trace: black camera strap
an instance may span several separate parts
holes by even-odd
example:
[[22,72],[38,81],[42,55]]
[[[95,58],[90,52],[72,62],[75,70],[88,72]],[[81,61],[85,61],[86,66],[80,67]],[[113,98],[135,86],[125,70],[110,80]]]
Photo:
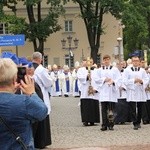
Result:
[[1,121],[10,132],[10,134],[11,132],[17,142],[21,145],[23,150],[27,150],[27,146],[25,144],[22,140],[20,136],[15,133],[12,129],[0,115],[0,123]]

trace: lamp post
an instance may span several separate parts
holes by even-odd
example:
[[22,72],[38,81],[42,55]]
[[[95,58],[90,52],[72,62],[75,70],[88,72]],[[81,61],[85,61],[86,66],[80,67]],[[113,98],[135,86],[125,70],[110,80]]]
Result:
[[117,38],[118,44],[118,53],[119,65],[120,65],[122,59],[121,58],[121,46],[122,38],[120,37]]
[[[71,66],[71,57],[73,57],[72,49],[73,50],[78,48],[78,46],[79,40],[76,38],[73,40],[72,36],[69,35],[67,38],[67,40],[63,39],[64,40],[61,40],[62,45],[62,49],[68,50],[69,54],[69,64],[68,65],[70,69]],[[74,46],[72,46],[72,41],[74,41]],[[66,48],[66,42],[68,42],[68,46]]]

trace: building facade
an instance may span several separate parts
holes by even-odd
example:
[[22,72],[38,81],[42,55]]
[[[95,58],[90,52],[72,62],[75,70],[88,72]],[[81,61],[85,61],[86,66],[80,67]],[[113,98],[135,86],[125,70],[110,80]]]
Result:
[[[91,50],[89,45],[86,31],[84,23],[81,17],[80,16],[80,10],[78,4],[75,4],[71,2],[68,3],[68,4],[64,6],[66,11],[65,15],[60,17],[59,19],[59,23],[62,27],[62,30],[59,31],[49,36],[44,45],[45,45],[44,50],[46,64],[52,64],[50,65],[56,64],[62,66],[65,64],[72,63],[73,65],[75,61],[77,61],[81,62],[82,58],[86,58],[86,57],[90,56],[90,50]],[[117,40],[118,36],[122,36],[122,29],[120,33],[120,31],[119,20],[116,20],[111,14],[107,14],[104,16],[103,27],[105,28],[104,35],[101,36],[100,46],[98,54],[99,54],[100,61],[101,63],[101,57],[106,54],[112,55],[111,56],[113,60],[114,61],[118,61],[118,58],[114,56],[119,54],[117,54],[118,50],[116,52],[116,47],[118,47],[118,42]],[[11,51],[15,53],[20,57],[25,56],[31,56],[34,50],[33,47],[32,43],[28,41],[26,41],[24,46],[5,47],[1,47],[1,52],[6,51]],[[24,19],[27,15],[26,10],[23,4],[24,3],[19,2],[19,6],[17,3],[17,16],[24,17]],[[42,6],[42,13],[44,17],[48,11],[48,9],[46,4]],[[74,44],[74,39],[78,39],[79,40],[77,48],[73,48],[71,47],[76,47]],[[67,40],[68,37],[72,37],[72,41],[70,46]],[[65,50],[62,45],[62,40],[66,40]],[[6,34],[8,33],[1,32],[1,34]],[[120,51],[121,56],[123,53],[123,51]],[[9,10],[6,9],[7,12],[10,13]],[[25,19],[28,21],[28,18]],[[123,50],[122,47],[121,50]]]

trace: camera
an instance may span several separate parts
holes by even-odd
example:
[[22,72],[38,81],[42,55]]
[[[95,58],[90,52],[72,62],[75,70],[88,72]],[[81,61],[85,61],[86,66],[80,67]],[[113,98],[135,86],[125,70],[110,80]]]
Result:
[[26,67],[18,67],[17,80],[17,81],[19,84],[22,79],[25,83],[25,78],[24,77],[26,74]]

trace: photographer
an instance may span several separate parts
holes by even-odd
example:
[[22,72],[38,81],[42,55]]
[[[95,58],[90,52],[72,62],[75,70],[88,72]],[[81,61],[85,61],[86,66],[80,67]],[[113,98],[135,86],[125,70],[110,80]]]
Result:
[[[0,116],[4,121],[0,121],[0,149],[10,150],[11,149],[20,150],[22,149],[22,145],[16,140],[13,134],[14,132],[17,136],[21,137],[22,141],[28,150],[30,150],[34,149],[34,145],[32,133],[32,128],[31,123],[38,120],[43,120],[47,115],[47,107],[37,95],[35,92],[34,81],[27,75],[25,75],[25,81],[24,83],[21,79],[20,84],[16,84],[17,74],[17,67],[16,65],[11,59],[7,58],[1,58],[0,61]],[[13,94],[16,92],[16,88],[20,88],[23,93],[23,94],[19,95],[17,94]],[[13,133],[7,128],[13,129]]]

